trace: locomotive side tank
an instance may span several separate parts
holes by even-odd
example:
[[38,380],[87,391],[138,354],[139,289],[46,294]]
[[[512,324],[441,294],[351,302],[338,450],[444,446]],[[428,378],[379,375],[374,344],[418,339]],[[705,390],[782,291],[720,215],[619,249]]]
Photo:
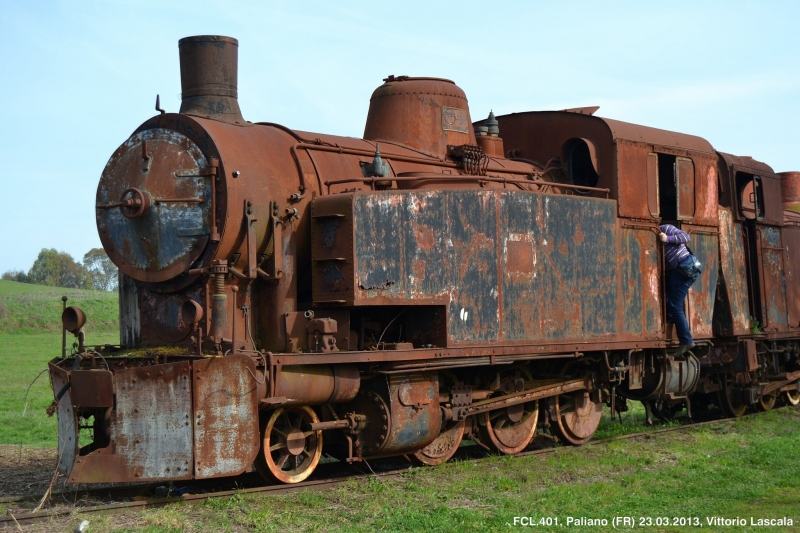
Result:
[[[776,252],[795,237],[775,205],[774,173],[763,164],[737,162],[697,137],[593,117],[594,108],[508,115],[472,123],[465,93],[449,79],[388,76],[372,95],[363,139],[297,131],[274,124],[245,121],[237,101],[237,41],[227,36],[197,36],[180,40],[182,101],[180,113],[161,112],[141,125],[108,161],[97,190],[97,223],[103,245],[120,270],[120,347],[82,347],[49,363],[59,425],[60,468],[71,484],[196,479],[235,475],[254,467],[267,478],[292,484],[311,476],[323,453],[349,462],[403,454],[420,464],[435,465],[450,459],[465,436],[489,450],[512,454],[525,449],[541,426],[571,445],[586,442],[596,430],[605,403],[615,412],[631,399],[645,402],[649,416],[670,417],[677,409],[718,405],[733,414],[781,395],[800,403],[796,308],[783,276],[797,272],[796,255],[781,259]],[[663,262],[655,234],[663,221],[691,231],[693,250],[705,267],[688,300],[688,316],[698,347],[682,358],[668,355],[676,340],[663,308]],[[763,320],[764,333],[753,333],[750,316]],[[83,336],[80,326],[66,320],[66,329]]]

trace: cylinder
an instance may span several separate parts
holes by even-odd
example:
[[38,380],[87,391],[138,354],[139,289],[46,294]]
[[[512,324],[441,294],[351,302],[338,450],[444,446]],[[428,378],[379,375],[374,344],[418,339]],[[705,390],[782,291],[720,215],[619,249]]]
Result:
[[685,360],[678,360],[668,357],[665,368],[665,382],[664,393],[671,394],[680,397],[688,395],[693,392],[699,380],[700,368],[699,362],[694,356],[688,355]]
[[227,317],[228,313],[227,308],[227,294],[213,294],[211,297],[212,301],[211,306],[211,323],[209,335],[216,344],[222,342],[224,331],[227,325]]
[[237,87],[238,81],[238,41],[231,37],[208,35],[182,38],[179,42],[180,66],[182,91],[180,113],[207,118],[234,124],[248,124],[243,118],[239,107]]
[[800,172],[796,172],[785,172],[777,174],[781,180],[781,187],[783,210],[787,211],[791,211],[796,213],[800,213]]
[[285,397],[288,402],[280,405],[287,406],[297,405],[308,406],[321,405],[327,403],[343,403],[352,400],[358,392],[360,385],[360,376],[356,365],[292,365],[281,368],[280,378],[276,380],[278,388],[273,395]]
[[490,136],[480,136],[476,137],[477,145],[482,149],[484,153],[490,157],[502,158],[506,156],[504,154],[503,139],[497,136]]

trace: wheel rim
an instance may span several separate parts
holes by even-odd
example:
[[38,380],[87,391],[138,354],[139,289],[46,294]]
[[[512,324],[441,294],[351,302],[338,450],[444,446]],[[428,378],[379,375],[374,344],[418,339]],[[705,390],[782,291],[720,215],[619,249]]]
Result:
[[785,391],[785,396],[786,400],[790,405],[795,406],[800,404],[800,391],[795,392]]
[[495,451],[506,454],[515,454],[525,449],[530,443],[535,435],[539,412],[538,401],[534,401],[488,412],[483,415],[483,421],[486,425],[482,427],[482,441]]
[[603,405],[599,403],[594,403],[589,395],[589,391],[578,391],[568,394],[560,394],[551,400],[555,413],[556,426],[551,426],[562,440],[574,445],[578,446],[591,439],[600,424],[600,420],[603,416]]
[[449,460],[455,453],[458,449],[462,440],[465,429],[465,420],[456,422],[450,421],[443,429],[434,441],[424,448],[412,454],[410,458],[414,463],[425,466],[435,466],[443,463]]
[[722,385],[723,385],[719,393],[720,402],[720,406],[728,416],[737,417],[737,418],[743,416],[747,409],[747,405],[742,403],[736,396],[735,392],[735,377],[726,374],[723,380]]
[[773,409],[776,404],[777,396],[773,394],[768,395],[764,395],[759,398],[759,405],[762,411],[769,411]]
[[285,483],[298,483],[309,477],[315,469],[321,457],[322,445],[322,431],[311,431],[310,424],[320,422],[315,412],[309,407],[292,407],[290,408],[280,408],[274,411],[262,429],[262,446],[256,462],[256,468],[261,475],[267,479]]
[[577,391],[573,393],[559,395],[551,399],[552,414],[556,424],[551,426],[562,440],[574,445],[581,445],[590,439],[596,431],[602,417],[602,404],[593,402],[588,391]]

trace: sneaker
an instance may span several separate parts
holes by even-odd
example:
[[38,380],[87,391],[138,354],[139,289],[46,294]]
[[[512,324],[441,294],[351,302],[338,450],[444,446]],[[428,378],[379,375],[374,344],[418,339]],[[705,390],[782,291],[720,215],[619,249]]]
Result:
[[690,344],[681,344],[675,352],[671,354],[672,357],[676,357],[681,356],[696,346],[695,342]]

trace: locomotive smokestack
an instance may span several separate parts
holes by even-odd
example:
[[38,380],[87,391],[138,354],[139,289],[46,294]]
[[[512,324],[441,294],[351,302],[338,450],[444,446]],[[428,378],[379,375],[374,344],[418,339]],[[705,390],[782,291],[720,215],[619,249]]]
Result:
[[216,120],[233,124],[248,124],[242,117],[237,98],[238,58],[238,41],[232,37],[208,35],[187,37],[179,40],[179,47],[182,93],[181,113]]

